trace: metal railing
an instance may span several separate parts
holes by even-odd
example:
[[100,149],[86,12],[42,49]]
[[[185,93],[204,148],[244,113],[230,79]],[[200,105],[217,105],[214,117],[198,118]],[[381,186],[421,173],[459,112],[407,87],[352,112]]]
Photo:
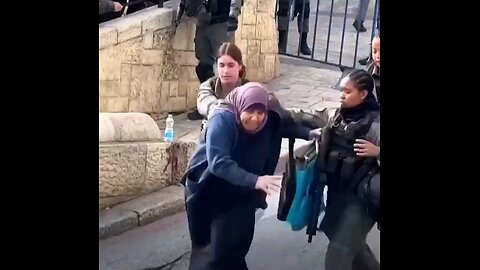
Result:
[[[288,37],[295,34],[296,28],[290,26],[294,19],[292,16],[292,10],[295,9],[295,2],[300,3],[302,0],[289,0],[289,17],[286,37],[287,47],[286,51],[279,53],[292,57],[343,67],[348,67],[352,68],[356,66],[357,56],[359,52],[359,41],[360,41],[362,52],[367,55],[370,50],[370,42],[373,38],[377,24],[377,19],[379,12],[379,0],[371,1],[370,6],[374,3],[373,19],[367,17],[364,23],[367,23],[368,19],[372,19],[372,23],[371,34],[367,37],[356,31],[354,38],[352,31],[347,29],[347,18],[352,15],[348,13],[352,1],[347,0],[343,1],[308,0],[303,0],[302,9],[296,20],[300,20],[299,25],[303,25],[305,17],[309,20],[309,24],[314,23],[314,29],[313,33],[308,33],[313,37],[313,41],[307,42],[311,47],[311,55],[305,55],[301,53],[301,38],[300,31],[298,31],[298,42],[292,43],[288,43]],[[307,1],[313,2],[316,6],[316,10],[310,13],[306,16],[303,15]],[[338,57],[338,61],[333,60],[332,54]],[[276,11],[279,9],[279,1],[277,1]],[[326,34],[326,45],[318,44],[325,42],[325,32]],[[310,14],[315,16],[315,18],[309,17]],[[322,11],[320,5],[322,3],[323,10]],[[353,18],[350,17],[350,25]],[[290,47],[298,46],[294,49]],[[338,32],[341,28],[341,33]]]

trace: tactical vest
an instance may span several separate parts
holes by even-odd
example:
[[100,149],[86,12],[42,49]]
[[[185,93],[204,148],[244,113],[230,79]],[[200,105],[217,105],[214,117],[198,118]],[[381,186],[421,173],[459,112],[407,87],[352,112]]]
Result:
[[357,139],[364,139],[370,128],[373,122],[378,117],[378,112],[373,112],[369,113],[363,118],[357,122],[352,122],[347,124],[343,121],[338,110],[334,117],[329,122],[322,132],[322,141],[320,146],[321,152],[319,153],[321,157],[323,170],[327,175],[327,184],[331,190],[355,190],[360,181],[370,172],[379,167],[376,158],[369,158],[357,156],[354,150],[354,145]]

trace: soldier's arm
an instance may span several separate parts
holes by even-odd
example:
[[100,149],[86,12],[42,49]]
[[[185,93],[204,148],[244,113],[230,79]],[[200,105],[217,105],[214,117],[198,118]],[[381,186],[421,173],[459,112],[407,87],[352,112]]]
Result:
[[308,128],[313,129],[322,128],[326,126],[328,119],[334,115],[336,109],[319,108],[312,110],[305,110],[297,108],[286,108],[281,105],[277,97],[271,92],[269,94],[269,106],[274,110],[278,111],[281,115],[282,121],[286,122],[290,124],[298,124]]
[[[373,122],[366,136],[366,140],[367,140],[377,146],[380,147],[380,114]],[[377,158],[379,165],[380,163],[380,154]]]
[[334,109],[323,108],[319,108],[311,110],[306,110],[298,108],[285,108],[290,114],[293,119],[293,121],[302,125],[308,127],[312,129],[322,128],[326,126],[329,118],[333,117],[334,113]]
[[101,15],[107,13],[114,12],[114,2],[110,0],[100,0],[99,3],[99,14]]
[[197,109],[200,114],[206,117],[207,117],[211,106],[216,103],[218,99],[215,93],[215,89],[213,89],[212,84],[216,81],[216,77],[209,79],[201,84],[197,95]]

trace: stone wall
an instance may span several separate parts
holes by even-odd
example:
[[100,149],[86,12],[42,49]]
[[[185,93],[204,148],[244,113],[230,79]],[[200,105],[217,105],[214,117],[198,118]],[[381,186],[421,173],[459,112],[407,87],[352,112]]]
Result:
[[196,106],[196,96],[199,84],[195,72],[197,61],[194,54],[194,38],[195,26],[192,21],[184,21],[176,30],[173,24],[175,9],[152,7],[130,15],[104,23],[99,25],[99,78],[100,112],[142,112],[147,113],[156,119],[162,118],[168,112],[181,112]]
[[235,42],[241,50],[247,70],[247,78],[252,81],[266,82],[279,75],[278,39],[278,35],[275,17],[275,12],[276,0],[245,0],[239,20],[239,26],[235,34]]
[[177,141],[173,143],[163,142],[161,133],[155,121],[145,113],[99,113],[99,209],[109,207],[161,189],[167,186],[178,184],[185,170],[191,155],[196,146],[195,142]]
[[[195,56],[194,45],[195,24],[193,20],[183,20],[176,29],[174,25],[175,8],[164,8],[152,7],[133,14],[104,23],[99,25],[99,93],[100,99],[99,112],[141,112],[149,114],[156,120],[164,118],[168,112],[183,112],[196,106],[196,99],[199,83],[194,69],[198,62]],[[275,6],[275,0],[246,0],[243,6],[235,41],[242,51],[247,71],[247,78],[253,81],[266,82],[278,75],[279,63],[277,51],[277,35],[274,12]]]

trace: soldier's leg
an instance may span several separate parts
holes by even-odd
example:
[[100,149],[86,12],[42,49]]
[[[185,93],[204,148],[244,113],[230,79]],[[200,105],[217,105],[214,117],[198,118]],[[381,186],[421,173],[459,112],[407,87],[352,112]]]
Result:
[[213,66],[215,62],[219,47],[225,42],[229,42],[229,38],[227,22],[223,22],[225,23],[218,23],[211,25],[207,34],[210,46],[212,50],[209,64],[211,64],[212,68],[212,74],[213,72]]
[[201,83],[207,80],[214,75],[213,70],[214,59],[215,60],[213,53],[214,49],[212,48],[209,40],[209,36],[213,25],[196,25],[195,42],[195,55],[199,62],[197,65],[196,70],[197,77]]
[[279,38],[278,43],[278,49],[279,53],[286,53],[287,41],[287,37],[289,22],[289,15],[290,7],[291,3],[290,0],[279,0],[277,15],[278,29]]
[[[375,222],[367,213],[366,205],[357,198],[353,198],[346,203],[342,203],[344,206],[334,210],[341,212],[333,214],[335,220],[330,229],[325,231],[330,241],[327,250],[325,261],[325,270],[347,270],[360,269],[356,267],[361,265],[364,261],[368,262],[368,269],[379,269],[379,264],[374,255],[365,250],[367,246],[366,241],[367,235],[372,228]],[[356,259],[357,255],[361,257]],[[329,213],[324,217],[326,218]]]
[[297,24],[299,33],[301,37],[300,52],[303,54],[307,55],[311,55],[311,49],[308,47],[307,42],[307,38],[309,30],[309,26],[310,4],[310,0],[302,0],[306,3],[303,4],[302,1],[297,0],[297,4],[299,9],[303,9],[300,13],[300,14],[297,18]]
[[361,252],[356,255],[353,261],[353,270],[380,270],[380,264],[371,250],[368,245],[365,245],[365,247]]
[[363,24],[366,18],[367,10],[368,12],[368,7],[370,0],[360,0],[359,3],[357,14],[354,22],[353,25],[358,32],[366,32],[366,29]]
[[230,209],[221,213],[214,213],[212,225],[211,244],[212,259],[210,265],[214,269],[222,269],[248,270],[245,258],[250,248],[254,236],[255,220],[255,208],[252,203],[248,203],[245,205],[238,206],[233,209]]
[[[213,65],[211,59],[211,50],[210,45],[207,34],[211,25],[196,25],[195,37],[194,41],[195,49],[195,55],[199,62],[196,67],[196,72],[198,80],[202,83],[214,75],[213,70]],[[188,119],[193,120],[199,120],[203,119],[203,117],[196,108],[195,110],[187,114]]]

